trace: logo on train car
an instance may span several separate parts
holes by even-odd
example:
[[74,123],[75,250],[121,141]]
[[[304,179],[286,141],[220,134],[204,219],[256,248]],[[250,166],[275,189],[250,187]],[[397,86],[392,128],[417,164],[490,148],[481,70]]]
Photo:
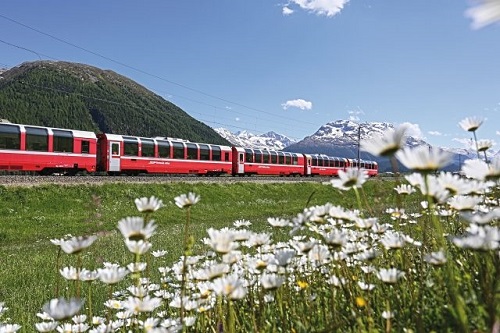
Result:
[[165,165],[170,165],[170,162],[158,161],[149,161],[149,164]]

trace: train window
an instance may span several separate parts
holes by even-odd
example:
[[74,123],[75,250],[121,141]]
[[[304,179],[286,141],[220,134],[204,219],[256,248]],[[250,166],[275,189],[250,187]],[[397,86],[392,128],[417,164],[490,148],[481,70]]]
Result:
[[138,156],[139,154],[139,148],[138,139],[134,137],[123,137],[124,143],[124,155],[127,156]]
[[312,166],[318,166],[318,160],[316,156],[312,156]]
[[253,163],[253,153],[252,149],[245,149],[245,162],[249,163]]
[[0,124],[0,149],[13,149],[20,150],[20,130],[18,126],[12,125]]
[[278,163],[281,164],[285,164],[285,157],[283,152],[278,152]]
[[298,165],[298,156],[295,154],[293,154],[293,165]]
[[26,150],[35,151],[48,151],[48,133],[47,129],[41,128],[26,127]]
[[190,143],[188,143],[186,144],[187,148],[187,159],[191,159],[195,160],[198,159],[198,148],[196,144]]
[[211,146],[212,148],[212,160],[215,161],[221,161],[221,148],[217,146]]
[[81,143],[81,153],[84,154],[89,154],[90,152],[90,141],[86,140],[82,140]]
[[56,152],[73,152],[73,137],[72,132],[68,131],[58,130],[53,130],[53,151]]
[[167,141],[158,141],[158,157],[167,158],[171,158],[170,147],[170,143]]
[[120,146],[118,142],[112,142],[111,145],[111,152],[113,156],[117,156],[120,155]]
[[263,163],[269,163],[269,156],[270,156],[268,151],[264,151],[263,154]]
[[209,146],[204,144],[201,144],[199,145],[200,149],[200,160],[210,160],[210,153]]
[[178,159],[183,159],[185,158],[184,153],[184,147],[183,143],[179,142],[172,142],[173,148],[173,158]]
[[292,159],[291,154],[287,153],[285,153],[285,162],[287,165],[291,165],[292,163]]
[[141,156],[146,157],[155,157],[155,145],[154,140],[150,139],[141,139]]
[[262,163],[262,152],[259,150],[254,150],[255,163]]
[[277,164],[278,160],[277,152],[270,152],[271,159],[271,163],[273,164]]

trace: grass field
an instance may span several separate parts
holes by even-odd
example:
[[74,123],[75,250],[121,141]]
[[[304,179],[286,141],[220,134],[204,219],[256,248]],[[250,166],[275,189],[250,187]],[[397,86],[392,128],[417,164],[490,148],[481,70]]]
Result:
[[[0,187],[0,300],[8,310],[1,312],[0,321],[21,324],[20,332],[35,332],[34,324],[43,321],[36,315],[51,298],[80,296],[86,300],[81,313],[105,317],[114,314],[102,304],[110,298],[110,286],[94,282],[65,281],[58,271],[69,266],[96,270],[109,262],[123,266],[144,260],[148,263],[148,270],[133,274],[113,286],[112,291],[126,290],[128,286],[146,284],[138,278],[147,276],[153,284],[173,295],[165,296],[162,305],[151,310],[127,315],[136,320],[133,331],[172,332],[177,330],[175,324],[167,325],[165,317],[196,321],[187,331],[215,332],[224,326],[224,332],[394,332],[411,331],[428,332],[487,331],[493,326],[499,310],[499,257],[496,251],[469,252],[454,246],[439,234],[453,235],[463,232],[465,227],[456,213],[439,216],[439,226],[420,204],[424,197],[418,195],[401,197],[394,191],[395,181],[372,179],[365,183],[358,199],[353,191],[341,191],[321,183],[267,184],[238,183],[227,185],[196,183],[80,185],[72,186]],[[226,259],[203,242],[209,228],[220,230],[236,229],[245,230],[247,238],[239,244],[240,260],[254,268],[245,268],[245,281],[219,281],[220,275],[234,276],[242,270],[232,263],[212,281],[224,284],[221,294],[204,303],[203,289],[194,283],[198,270],[221,266]],[[127,216],[140,216],[133,199],[152,196],[163,200],[164,206],[151,215],[157,226],[151,250],[141,256],[129,252],[117,227],[118,221]],[[50,240],[71,237],[67,236],[98,235],[97,241],[77,255],[64,254]],[[194,192],[201,200],[194,205],[181,209],[174,204],[174,197]],[[287,220],[298,229],[293,236],[290,228],[272,228],[267,220],[270,216]],[[285,251],[294,251],[294,264],[275,264],[276,255]],[[334,206],[339,206],[355,218],[334,218]],[[152,257],[149,252],[166,250],[167,254],[159,258]],[[390,238],[372,225],[391,229]],[[184,268],[189,258],[196,258],[189,270]],[[433,253],[436,265],[429,264],[428,253]],[[445,251],[448,261],[441,262],[440,250]],[[198,304],[191,309],[183,309],[195,299]],[[394,245],[394,237],[401,237],[402,246]],[[68,332],[85,330],[81,327],[66,328]],[[232,222],[251,221],[236,228]],[[309,242],[311,251],[299,250]],[[179,307],[174,300],[186,296]]]

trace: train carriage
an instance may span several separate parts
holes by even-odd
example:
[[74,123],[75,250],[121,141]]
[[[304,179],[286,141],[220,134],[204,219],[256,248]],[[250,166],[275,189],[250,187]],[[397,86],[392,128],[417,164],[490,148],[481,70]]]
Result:
[[214,175],[230,174],[232,166],[231,161],[231,147],[225,146],[191,142],[184,140],[159,137],[155,138],[148,138],[117,135],[104,133],[98,135],[99,154],[98,159],[98,169],[112,174],[138,174],[142,173],[157,174],[181,174]]
[[366,170],[368,174],[368,176],[373,177],[377,175],[378,175],[378,163],[374,161],[366,160],[360,159],[362,160],[352,159],[348,159],[349,165],[352,168],[358,168]]
[[43,174],[75,174],[79,172],[96,172],[96,165],[97,139],[95,133],[86,131],[75,130],[7,123],[1,122],[0,127],[0,170],[26,172],[35,172]]
[[370,176],[378,175],[378,164],[373,161],[340,158],[317,154],[305,154],[262,149],[256,149],[190,142],[186,140],[160,137],[152,138],[102,133],[97,135],[93,132],[38,126],[15,124],[0,121],[0,171],[36,172],[42,174],[75,174],[79,172],[93,173],[100,170],[110,174],[162,174],[231,175],[308,176],[337,176],[339,171],[350,167],[366,169]]
[[349,163],[348,159],[344,158],[337,157],[333,157],[321,154],[312,154],[311,157],[311,168],[310,174],[313,176],[317,175],[322,176],[327,176],[334,177],[338,176],[338,173],[340,170],[345,171],[348,166],[349,168]]
[[303,154],[292,153],[265,149],[256,149],[237,147],[232,147],[233,157],[233,175],[237,175],[241,176],[248,175],[267,175],[290,176],[303,176],[305,160]]

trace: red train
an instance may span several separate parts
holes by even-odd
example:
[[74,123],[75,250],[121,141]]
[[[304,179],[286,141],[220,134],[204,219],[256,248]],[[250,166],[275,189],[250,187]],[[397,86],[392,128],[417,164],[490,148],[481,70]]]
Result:
[[[349,167],[358,167],[357,160],[314,154],[293,153],[263,149],[255,149],[189,142],[185,140],[159,137],[150,138],[102,133],[97,135],[93,132],[7,123],[0,123],[0,170],[26,172],[36,172],[42,174],[69,174],[103,172],[110,174],[188,174],[214,176],[225,175],[241,176],[250,175],[303,176],[336,176],[339,170],[344,170]],[[375,176],[378,172],[377,162],[361,160],[359,167],[367,170],[370,176]]]

